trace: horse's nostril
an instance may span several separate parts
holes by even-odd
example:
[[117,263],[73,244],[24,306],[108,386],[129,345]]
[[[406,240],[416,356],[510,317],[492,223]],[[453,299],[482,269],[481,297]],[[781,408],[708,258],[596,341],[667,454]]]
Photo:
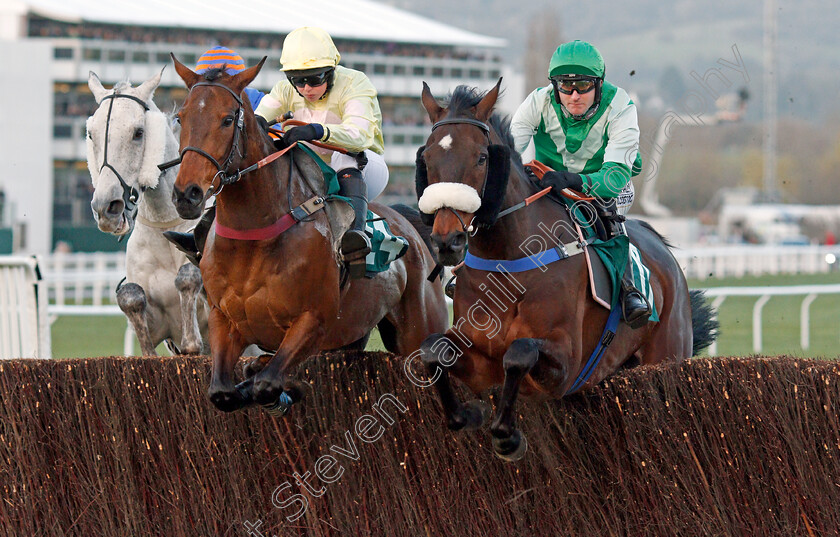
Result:
[[124,202],[121,200],[113,200],[108,206],[106,213],[107,215],[112,217],[115,216],[119,216],[123,212],[124,206]]
[[185,196],[191,204],[200,204],[204,197],[202,189],[199,186],[195,185],[190,185],[185,192]]
[[458,233],[453,236],[449,242],[449,248],[453,251],[457,252],[462,250],[466,244],[466,235],[463,233]]

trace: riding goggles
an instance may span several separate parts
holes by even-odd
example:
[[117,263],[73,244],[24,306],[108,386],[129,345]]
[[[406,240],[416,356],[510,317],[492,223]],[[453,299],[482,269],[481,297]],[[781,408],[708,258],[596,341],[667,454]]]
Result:
[[307,85],[314,88],[327,82],[333,70],[328,70],[321,73],[302,76],[286,75],[291,84],[298,88],[302,88]]
[[551,80],[555,88],[561,93],[568,95],[571,95],[575,90],[580,94],[585,94],[595,89],[597,79],[593,78],[574,79],[576,80],[554,77]]

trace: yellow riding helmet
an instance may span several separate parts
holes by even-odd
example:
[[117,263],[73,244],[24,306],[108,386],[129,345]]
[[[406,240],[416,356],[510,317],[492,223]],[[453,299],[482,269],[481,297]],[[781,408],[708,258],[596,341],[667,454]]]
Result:
[[282,65],[281,71],[298,71],[326,67],[336,67],[340,60],[340,55],[329,34],[321,28],[315,27],[301,27],[288,34],[284,41],[280,61]]

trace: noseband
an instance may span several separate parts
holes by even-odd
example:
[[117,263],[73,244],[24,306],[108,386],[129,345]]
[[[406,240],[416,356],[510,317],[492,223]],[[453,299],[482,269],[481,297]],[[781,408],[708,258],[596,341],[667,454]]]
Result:
[[240,140],[244,132],[244,111],[242,98],[225,85],[213,82],[198,82],[191,87],[190,91],[199,86],[208,86],[221,88],[231,94],[238,104],[237,110],[234,117],[236,125],[230,149],[226,158],[223,163],[219,163],[214,157],[202,149],[194,146],[188,146],[182,149],[178,158],[158,166],[162,171],[181,163],[184,155],[189,151],[196,152],[209,160],[217,169],[216,177],[220,178],[220,188],[216,193],[220,192],[222,187],[236,182],[242,177],[243,170],[236,170],[233,174],[228,171],[231,166],[236,155],[241,159],[245,159],[245,152],[240,149]]
[[[148,112],[150,107],[142,100],[134,96],[125,94],[119,94],[115,92],[106,96],[101,100],[110,99],[109,107],[106,122],[103,162],[99,170],[100,175],[104,168],[110,169],[115,175],[119,181],[123,189],[122,199],[124,202],[125,210],[132,214],[132,219],[136,212],[137,204],[139,197],[139,193],[136,188],[127,184],[124,180],[121,175],[108,161],[108,148],[109,142],[110,122],[114,101],[118,98],[124,98],[132,100],[139,104]],[[141,187],[141,191],[145,191],[146,187]]]

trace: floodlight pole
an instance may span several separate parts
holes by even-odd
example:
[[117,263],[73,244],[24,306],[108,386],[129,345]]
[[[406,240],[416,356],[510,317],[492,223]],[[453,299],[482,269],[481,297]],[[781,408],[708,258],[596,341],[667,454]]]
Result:
[[777,9],[775,0],[764,0],[764,37],[763,41],[764,57],[764,75],[763,79],[764,93],[764,112],[763,161],[763,187],[766,198],[770,200],[778,199],[777,180],[777,98],[777,62],[776,53],[778,29],[777,24]]

